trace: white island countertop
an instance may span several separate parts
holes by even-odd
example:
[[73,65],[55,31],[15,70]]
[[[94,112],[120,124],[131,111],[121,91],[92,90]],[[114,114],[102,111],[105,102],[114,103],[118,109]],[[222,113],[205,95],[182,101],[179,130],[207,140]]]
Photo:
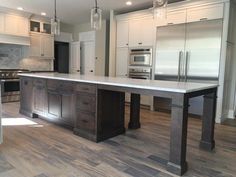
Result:
[[33,74],[29,73],[27,73],[22,74],[18,74],[21,76],[37,78],[50,79],[68,81],[79,82],[83,83],[98,84],[104,85],[115,86],[131,88],[145,89],[150,90],[163,91],[181,93],[188,93],[218,87],[218,85],[216,84],[207,84],[186,82],[180,82],[153,80],[145,80],[135,79],[125,78],[113,77],[95,76],[85,75],[75,74],[71,74],[49,73],[35,73]]

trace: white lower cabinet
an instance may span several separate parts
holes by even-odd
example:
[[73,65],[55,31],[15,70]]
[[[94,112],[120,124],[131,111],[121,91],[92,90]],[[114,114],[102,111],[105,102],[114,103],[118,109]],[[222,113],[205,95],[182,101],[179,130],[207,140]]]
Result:
[[129,53],[129,49],[127,48],[117,48],[116,53],[116,76],[119,77],[128,77],[128,69]]
[[30,57],[36,57],[48,59],[54,59],[54,37],[50,35],[40,34],[31,34],[31,38],[30,53]]

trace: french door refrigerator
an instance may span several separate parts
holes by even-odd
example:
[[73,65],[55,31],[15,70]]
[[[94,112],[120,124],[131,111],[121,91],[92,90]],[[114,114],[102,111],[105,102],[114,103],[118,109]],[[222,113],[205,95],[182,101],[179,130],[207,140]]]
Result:
[[[203,21],[185,24],[173,25],[161,27],[157,28],[156,58],[155,67],[155,80],[163,80],[185,82],[197,82],[201,83],[208,82],[218,83],[219,71],[219,67],[221,51],[221,44],[223,24],[223,19],[216,19],[218,20]],[[189,112],[196,115],[201,115],[203,107],[202,105],[203,99],[201,96],[196,98],[190,99],[190,105]],[[154,107],[157,111],[159,109],[170,110],[170,100],[166,100],[161,98],[154,98]]]

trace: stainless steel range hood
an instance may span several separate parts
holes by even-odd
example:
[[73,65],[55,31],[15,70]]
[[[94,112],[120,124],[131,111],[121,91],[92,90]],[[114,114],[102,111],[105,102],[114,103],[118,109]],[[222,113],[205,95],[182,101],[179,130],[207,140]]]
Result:
[[24,36],[19,36],[4,34],[0,34],[0,43],[5,44],[13,44],[17,45],[30,46],[30,37]]

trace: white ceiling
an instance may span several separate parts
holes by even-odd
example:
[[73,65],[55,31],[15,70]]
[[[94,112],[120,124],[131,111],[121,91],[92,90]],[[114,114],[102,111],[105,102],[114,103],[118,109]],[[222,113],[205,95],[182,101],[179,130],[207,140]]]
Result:
[[[64,22],[70,24],[80,24],[78,23],[88,22],[90,19],[90,11],[91,7],[94,7],[94,0],[57,0],[58,14],[59,18]],[[53,15],[54,4],[54,0],[1,0],[0,6],[15,9],[18,7],[23,7],[25,11],[30,12],[35,14],[39,14],[42,12],[46,12],[48,17],[52,17]],[[132,6],[127,6],[126,3],[127,0],[98,0],[98,4],[103,11],[104,17],[107,18],[111,9],[123,12],[150,6],[152,5],[152,0],[130,0],[134,3],[133,4]]]

